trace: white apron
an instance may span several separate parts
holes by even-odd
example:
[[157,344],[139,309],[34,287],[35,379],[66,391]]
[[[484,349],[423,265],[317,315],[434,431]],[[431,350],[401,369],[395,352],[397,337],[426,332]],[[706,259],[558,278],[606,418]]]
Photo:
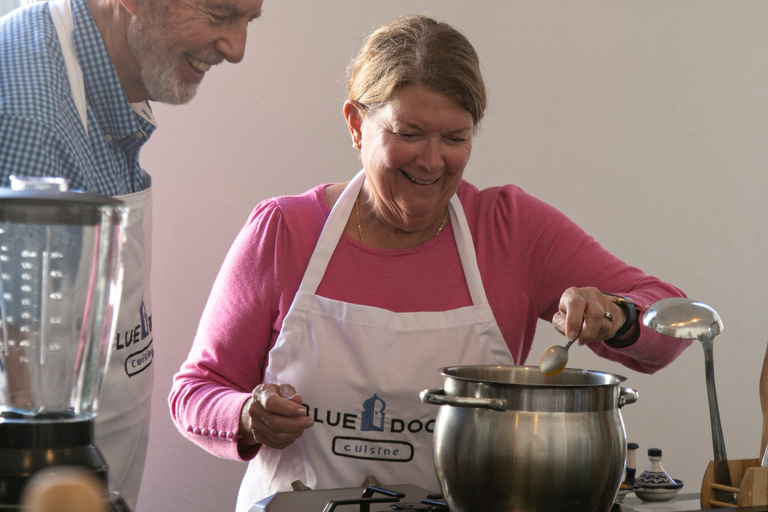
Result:
[[[120,493],[131,510],[135,510],[147,451],[153,374],[152,315],[150,288],[152,206],[150,176],[142,170],[146,189],[139,192],[115,197],[129,207],[127,232],[122,251],[124,279],[115,337],[110,344],[106,370],[99,395],[95,429],[95,443],[106,459],[109,469],[109,490]],[[86,96],[82,73],[75,51],[72,35],[74,24],[70,0],[56,0],[48,3],[61,45],[73,98],[87,134],[87,119]],[[147,117],[150,109],[142,109],[143,104],[132,105],[136,112]]]
[[364,170],[360,172],[345,189],[330,213],[275,345],[270,352],[264,382],[293,384],[316,423],[284,451],[263,447],[249,464],[238,494],[237,512],[244,512],[256,502],[277,492],[291,490],[291,482],[297,480],[314,489],[360,486],[369,474],[384,484],[415,484],[432,491],[439,491],[432,454],[432,433],[438,408],[420,402],[419,391],[442,386],[442,378],[436,370],[444,366],[471,364],[513,364],[513,359],[495,321],[483,288],[467,221],[457,194],[450,201],[450,216],[463,269],[474,305],[449,311],[397,313],[378,308],[335,301],[315,294],[343,231],[365,178]]

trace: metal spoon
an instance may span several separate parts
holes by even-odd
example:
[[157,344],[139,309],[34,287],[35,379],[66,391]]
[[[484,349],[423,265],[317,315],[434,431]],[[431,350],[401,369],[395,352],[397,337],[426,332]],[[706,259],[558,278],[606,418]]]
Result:
[[568,342],[564,347],[557,345],[551,347],[542,355],[539,366],[541,374],[545,376],[552,376],[561,372],[565,367],[568,361],[568,350],[575,340],[575,339]]
[[[654,331],[673,337],[683,339],[698,339],[702,344],[705,356],[705,375],[709,404],[714,456],[715,483],[731,487],[730,471],[728,467],[716,394],[713,361],[713,338],[722,331],[723,325],[716,311],[707,304],[685,298],[667,298],[654,303],[643,316],[643,323]],[[717,500],[727,503],[735,503],[733,493],[716,489]]]
[[[552,376],[562,372],[568,361],[568,350],[581,333],[581,327],[575,338],[567,343],[565,347],[556,345],[549,348],[542,356],[540,360],[540,372],[545,376]],[[614,316],[608,312],[604,312],[604,317],[613,322]]]

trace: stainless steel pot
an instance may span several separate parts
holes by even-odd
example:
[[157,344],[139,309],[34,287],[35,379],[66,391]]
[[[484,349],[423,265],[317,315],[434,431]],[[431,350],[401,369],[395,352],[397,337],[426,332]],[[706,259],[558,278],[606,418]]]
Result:
[[620,486],[625,463],[626,436],[619,408],[637,400],[637,391],[618,387],[626,378],[617,375],[569,368],[556,376],[544,377],[538,367],[510,366],[456,366],[439,370],[445,379],[443,389],[429,389],[420,393],[423,403],[440,405],[434,432],[434,453],[436,473],[451,512],[508,512],[554,510],[568,512],[600,512],[609,510]]

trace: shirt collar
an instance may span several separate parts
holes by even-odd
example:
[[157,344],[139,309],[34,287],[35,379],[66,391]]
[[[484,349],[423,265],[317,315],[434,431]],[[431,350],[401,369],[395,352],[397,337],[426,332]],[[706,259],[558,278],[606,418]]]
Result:
[[92,16],[86,0],[72,0],[74,23],[73,39],[79,63],[83,71],[83,78],[89,104],[101,129],[118,145],[127,145],[127,150],[144,144],[155,129],[154,124],[147,122],[136,114],[127,99],[121,85],[116,71]]

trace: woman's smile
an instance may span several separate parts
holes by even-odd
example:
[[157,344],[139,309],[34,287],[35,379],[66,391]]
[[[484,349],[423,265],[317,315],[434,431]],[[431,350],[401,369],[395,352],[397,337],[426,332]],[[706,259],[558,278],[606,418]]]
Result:
[[439,178],[433,179],[435,180],[427,181],[421,180],[417,178],[403,170],[399,171],[410,181],[416,184],[421,185],[431,185],[437,182]]

